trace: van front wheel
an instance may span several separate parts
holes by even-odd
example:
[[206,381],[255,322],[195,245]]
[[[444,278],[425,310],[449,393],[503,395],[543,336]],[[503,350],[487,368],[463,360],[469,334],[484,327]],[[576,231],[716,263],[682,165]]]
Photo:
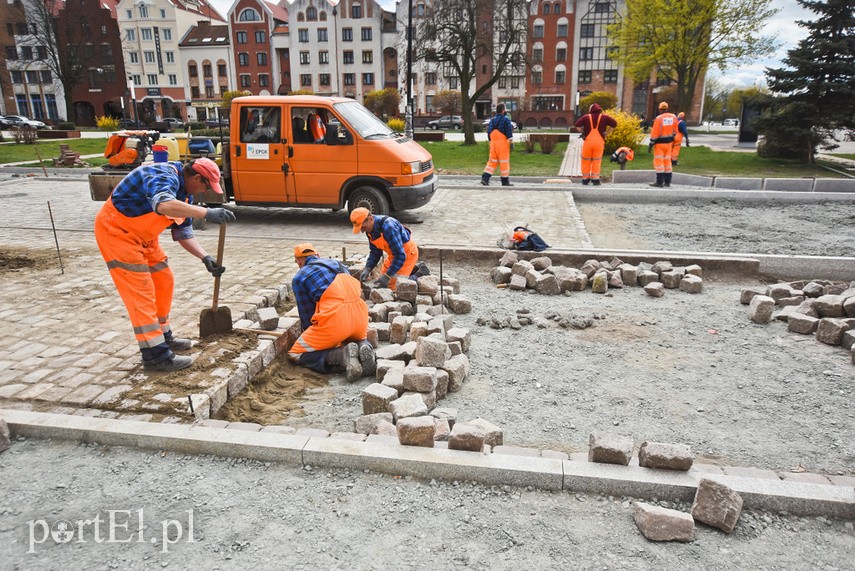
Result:
[[389,212],[389,203],[385,196],[373,187],[360,187],[351,194],[348,200],[349,211],[351,212],[356,208],[363,207],[368,209],[372,214],[387,215]]

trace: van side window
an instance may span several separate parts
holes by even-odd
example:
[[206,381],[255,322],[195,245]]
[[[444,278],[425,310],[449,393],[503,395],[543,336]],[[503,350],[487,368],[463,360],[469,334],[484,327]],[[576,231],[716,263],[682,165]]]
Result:
[[292,139],[295,144],[299,144],[312,143],[313,141],[311,136],[306,128],[306,117],[309,110],[303,109],[294,109],[292,112]]
[[278,143],[281,139],[281,112],[279,107],[242,107],[240,111],[240,138],[241,142],[252,143]]
[[335,115],[325,108],[303,107],[294,107],[292,113],[293,143],[337,145],[349,145],[353,144],[352,136]]

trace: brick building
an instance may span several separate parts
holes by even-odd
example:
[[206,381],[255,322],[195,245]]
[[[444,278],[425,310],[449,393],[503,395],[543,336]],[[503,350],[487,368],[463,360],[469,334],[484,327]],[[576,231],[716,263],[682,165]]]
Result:
[[234,61],[233,65],[236,73],[238,89],[248,91],[255,95],[269,95],[277,92],[274,82],[281,78],[280,60],[271,56],[276,54],[271,47],[272,39],[277,30],[288,23],[288,10],[283,7],[286,3],[279,5],[261,0],[239,0],[232,5],[228,16]]

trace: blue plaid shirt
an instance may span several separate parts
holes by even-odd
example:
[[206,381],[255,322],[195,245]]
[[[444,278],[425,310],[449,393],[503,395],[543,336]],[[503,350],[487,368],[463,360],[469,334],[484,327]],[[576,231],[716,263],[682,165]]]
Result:
[[488,138],[493,130],[496,129],[505,135],[508,139],[512,139],[513,135],[513,126],[511,120],[504,114],[499,115],[495,115],[489,123],[486,130]]
[[[382,235],[387,243],[394,258],[387,272],[390,277],[395,276],[404,264],[406,257],[403,245],[410,240],[411,234],[397,219],[382,215],[374,215],[374,228],[368,235],[369,240],[376,240]],[[374,268],[381,258],[383,251],[370,242],[370,252],[366,264],[366,268]]]
[[317,304],[321,297],[338,274],[345,273],[349,274],[347,268],[339,262],[331,259],[322,259],[316,256],[309,256],[306,260],[306,264],[296,273],[292,280],[292,288],[304,332],[311,324],[311,320],[314,315]]
[[[137,217],[154,212],[159,204],[171,200],[178,200],[192,203],[192,196],[187,194],[183,176],[183,164],[179,162],[167,162],[140,166],[129,173],[116,187],[111,196],[111,200],[118,211],[128,217]],[[188,218],[181,224],[170,225],[173,240],[193,238],[192,219]]]

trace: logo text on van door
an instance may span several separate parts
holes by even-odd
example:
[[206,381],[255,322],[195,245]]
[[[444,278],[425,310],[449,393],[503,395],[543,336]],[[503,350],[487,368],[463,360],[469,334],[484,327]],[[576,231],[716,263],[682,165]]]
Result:
[[247,159],[269,159],[269,144],[248,144],[247,147],[247,154],[246,152]]

